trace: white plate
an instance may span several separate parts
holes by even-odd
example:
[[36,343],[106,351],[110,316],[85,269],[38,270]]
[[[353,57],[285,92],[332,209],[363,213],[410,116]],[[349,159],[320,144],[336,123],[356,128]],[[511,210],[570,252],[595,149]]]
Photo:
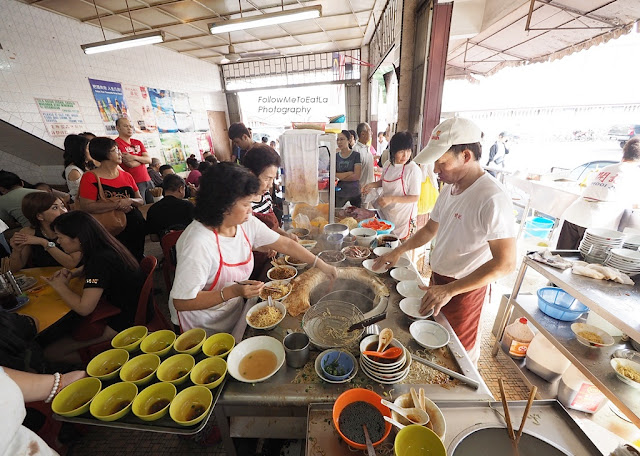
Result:
[[413,320],[425,320],[433,314],[433,309],[431,309],[426,315],[422,315],[418,312],[421,306],[421,298],[405,298],[400,301],[399,306],[403,313]]
[[584,234],[597,238],[606,239],[617,239],[621,240],[625,238],[625,234],[621,232],[607,229],[599,228],[588,228]]
[[250,323],[250,318],[254,313],[263,308],[269,306],[268,301],[263,301],[256,304],[250,308],[246,315],[246,321],[249,326],[255,329],[262,330],[270,330],[274,328],[285,318],[287,310],[285,306],[281,302],[277,301],[273,301],[274,306],[281,311],[282,317],[274,324],[270,326],[264,327],[259,327],[255,326]]
[[412,337],[415,339],[418,344],[427,349],[435,349],[440,348],[448,344],[450,340],[450,333],[441,325],[432,321],[417,321],[412,323],[409,329]]
[[622,358],[612,358],[610,363],[614,370],[617,377],[623,382],[632,387],[640,389],[640,383],[633,380],[621,374],[617,370],[617,366],[626,366],[633,369],[640,374],[640,363],[635,362],[631,360]]
[[373,264],[376,259],[367,259],[362,262],[363,267],[369,272],[375,275],[387,273],[387,269],[384,266],[380,269],[373,269]]
[[391,270],[391,277],[398,281],[412,280],[416,280],[417,276],[416,272],[410,269],[404,267],[400,268],[401,267],[397,267]]
[[15,277],[17,283],[22,291],[26,291],[34,287],[38,282],[39,281],[35,278],[22,275],[22,276]]
[[[285,352],[282,343],[273,337],[265,336],[256,336],[244,340],[234,347],[228,356],[227,363],[229,374],[234,378],[239,381],[247,383],[257,383],[266,380],[275,374],[282,366],[285,360]],[[247,379],[240,374],[239,369],[239,364],[246,355],[260,349],[268,350],[274,353],[277,359],[275,369],[269,374],[259,379],[251,380]]]
[[389,381],[381,380],[380,379],[375,377],[370,373],[363,367],[363,371],[367,377],[368,377],[374,381],[381,384],[394,384],[398,383],[403,380],[409,375],[410,369],[408,369],[404,375],[402,377],[398,379],[393,381]]
[[420,289],[418,282],[414,280],[404,281],[400,282],[395,286],[399,294],[406,298],[421,298],[425,295],[426,291]]
[[373,363],[367,356],[361,355],[361,359],[363,364],[372,375],[386,380],[390,380],[401,375],[411,365],[412,359],[407,349],[403,347],[403,354],[400,365],[392,369],[376,367]]
[[[583,323],[572,323],[571,328],[572,332],[576,335],[578,342],[589,347],[607,347],[613,345],[615,341],[611,335],[605,331],[595,326]],[[593,332],[598,335],[603,341],[603,343],[592,342],[585,338],[579,335],[579,333],[585,331]]]
[[351,358],[355,367],[349,377],[343,380],[338,381],[329,379],[324,377],[322,372],[321,361],[325,354],[330,351],[334,351],[336,349],[329,349],[320,353],[317,357],[315,363],[315,369],[318,376],[324,381],[328,383],[337,384],[345,383],[351,381],[356,375],[358,371],[358,364],[356,358],[352,354],[347,352],[343,352]]
[[[409,259],[403,254],[396,263],[393,267],[400,268],[405,268],[409,267],[411,263]],[[379,257],[387,253],[395,250],[387,247],[378,247],[373,250],[374,254]]]
[[640,252],[628,249],[620,248],[615,248],[610,251],[611,255],[619,258],[626,261],[636,263],[640,263]]

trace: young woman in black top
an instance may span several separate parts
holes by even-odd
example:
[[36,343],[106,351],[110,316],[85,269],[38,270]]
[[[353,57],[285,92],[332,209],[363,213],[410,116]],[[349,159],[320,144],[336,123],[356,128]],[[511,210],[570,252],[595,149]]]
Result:
[[56,242],[57,237],[50,224],[60,215],[67,212],[64,203],[50,192],[33,192],[24,196],[22,203],[22,211],[32,227],[25,227],[11,238],[10,243],[13,249],[10,258],[10,266],[12,271],[17,271],[25,267],[38,267],[61,266],[71,269],[78,265],[82,256],[80,252],[68,253],[62,250]]

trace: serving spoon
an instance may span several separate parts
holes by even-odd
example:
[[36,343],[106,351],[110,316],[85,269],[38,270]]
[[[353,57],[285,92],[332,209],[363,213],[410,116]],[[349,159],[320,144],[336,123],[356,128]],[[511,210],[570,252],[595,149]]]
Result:
[[393,333],[391,329],[389,328],[385,328],[380,331],[379,337],[379,341],[378,346],[376,351],[379,352],[384,352],[385,348],[392,342],[393,338]]
[[394,359],[400,357],[404,352],[402,348],[396,347],[392,347],[382,352],[366,350],[362,352],[364,355],[371,356],[383,359]]
[[421,425],[425,425],[429,422],[430,418],[428,414],[423,410],[419,408],[406,408],[400,407],[391,402],[381,398],[381,403],[391,409],[395,411],[402,416],[414,424]]

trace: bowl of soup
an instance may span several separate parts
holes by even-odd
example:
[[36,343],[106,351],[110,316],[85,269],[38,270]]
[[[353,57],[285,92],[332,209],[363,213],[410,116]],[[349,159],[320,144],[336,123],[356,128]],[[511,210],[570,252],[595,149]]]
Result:
[[191,382],[197,385],[202,385],[212,390],[222,383],[227,373],[227,364],[225,360],[219,357],[212,357],[210,358],[206,358],[198,363],[192,370],[190,376]]
[[141,343],[140,348],[143,353],[150,353],[162,357],[168,354],[172,347],[176,339],[176,334],[170,330],[159,330],[148,335]]
[[282,366],[285,360],[285,355],[284,348],[281,342],[272,337],[266,336],[257,336],[246,339],[238,344],[229,355],[227,361],[229,374],[238,381],[249,383],[255,383],[263,381],[274,375]]
[[177,385],[184,383],[189,377],[189,375],[195,364],[195,359],[190,354],[177,354],[168,358],[159,365],[157,372],[157,378],[162,382],[168,382]]
[[177,389],[172,383],[162,382],[151,385],[138,394],[132,404],[132,411],[134,415],[145,421],[155,421],[166,415],[169,409],[170,404],[176,396]]
[[138,393],[138,389],[136,385],[130,382],[116,383],[106,388],[96,395],[90,405],[90,413],[96,418],[103,421],[114,421],[123,417],[130,411],[133,402]]
[[67,386],[56,395],[51,405],[53,412],[61,416],[72,417],[80,415],[89,411],[90,404],[94,397],[98,394],[102,387],[102,383],[99,379],[92,377],[88,377],[76,381]]
[[141,354],[128,361],[122,368],[120,371],[120,377],[122,381],[131,382],[139,386],[145,385],[151,382],[160,364],[160,358],[154,354]]
[[177,423],[184,426],[191,426],[197,424],[205,418],[211,407],[213,400],[213,396],[210,390],[206,387],[197,385],[185,389],[176,395],[169,408],[169,413],[172,419]]
[[97,355],[91,360],[87,366],[86,371],[89,376],[98,378],[103,381],[115,378],[124,364],[129,360],[129,352],[123,349],[110,349]]
[[192,328],[179,336],[174,343],[175,352],[193,355],[199,352],[206,338],[206,333],[204,329],[200,328]]
[[225,359],[227,356],[235,346],[235,339],[230,333],[219,333],[213,335],[206,339],[206,340],[202,347],[203,353],[208,357],[217,356]]
[[137,350],[141,343],[148,333],[148,329],[144,326],[133,326],[122,331],[112,338],[111,344],[113,348],[118,348],[126,350],[130,352]]

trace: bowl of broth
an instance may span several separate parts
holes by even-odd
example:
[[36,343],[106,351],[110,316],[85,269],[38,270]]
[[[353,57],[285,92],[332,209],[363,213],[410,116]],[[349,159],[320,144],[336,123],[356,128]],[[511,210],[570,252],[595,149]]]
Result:
[[123,349],[110,349],[97,355],[91,360],[87,366],[86,371],[89,376],[98,378],[103,381],[115,378],[124,364],[129,360],[129,352]]
[[202,347],[203,352],[207,357],[217,356],[225,359],[227,356],[235,346],[235,338],[231,334],[225,333],[218,333],[207,338]]
[[131,382],[139,386],[145,385],[151,382],[160,364],[160,358],[154,354],[141,354],[128,361],[122,368],[120,371],[120,377],[123,382]]
[[114,421],[123,417],[128,413],[131,408],[132,403],[137,395],[138,391],[138,387],[134,384],[130,382],[116,383],[106,388],[96,395],[90,405],[90,413],[96,418],[103,421]]
[[140,348],[143,353],[148,353],[157,355],[161,357],[167,355],[173,346],[176,339],[176,334],[170,330],[159,330],[148,335],[141,343]]
[[132,411],[134,415],[145,421],[155,421],[166,415],[169,409],[170,404],[175,397],[177,392],[176,388],[172,383],[162,382],[151,385],[138,394],[132,404]]
[[130,352],[137,350],[141,343],[148,333],[148,329],[144,326],[133,326],[122,331],[112,338],[111,344],[113,348],[118,348],[126,350]]
[[184,426],[191,426],[197,424],[205,418],[211,407],[213,399],[211,391],[206,387],[197,385],[185,389],[178,394],[171,403],[169,409],[169,413],[172,419],[177,423]]
[[189,377],[189,375],[195,364],[195,360],[192,355],[184,354],[177,354],[168,358],[159,365],[157,372],[157,378],[162,382],[168,382],[177,385],[184,383]]
[[339,396],[334,404],[332,413],[334,426],[344,441],[351,447],[362,450],[367,449],[362,425],[366,425],[369,435],[374,447],[380,445],[387,437],[391,430],[391,424],[384,420],[383,416],[391,417],[391,412],[389,408],[381,404],[381,396],[370,390],[361,388],[354,388],[346,391]]
[[196,354],[201,349],[206,337],[206,333],[204,329],[200,328],[192,328],[179,336],[174,343],[174,350],[179,353],[184,353],[192,355]]
[[227,364],[225,360],[219,357],[213,357],[209,358],[206,358],[198,363],[192,370],[190,376],[191,381],[196,385],[201,385],[211,389],[213,389],[220,385],[225,377],[227,372]]
[[76,381],[67,386],[56,395],[51,405],[53,412],[61,416],[72,417],[80,415],[89,411],[90,404],[93,399],[100,391],[102,387],[102,383],[99,379],[92,377],[88,377]]
[[238,344],[230,353],[227,361],[229,374],[238,381],[249,383],[255,383],[263,381],[274,375],[282,366],[285,360],[285,352],[282,343],[273,337],[265,336],[257,336],[246,339]]

